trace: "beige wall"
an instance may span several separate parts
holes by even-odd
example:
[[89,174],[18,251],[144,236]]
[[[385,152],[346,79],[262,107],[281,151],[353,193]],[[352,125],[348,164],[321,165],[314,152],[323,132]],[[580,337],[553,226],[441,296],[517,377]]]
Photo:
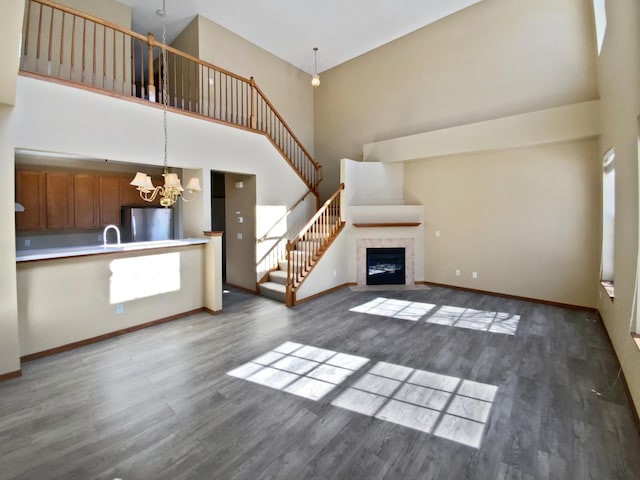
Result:
[[[196,57],[199,57],[199,22],[196,16],[171,43],[171,46],[181,51]],[[160,37],[157,41],[161,41]]]
[[11,120],[12,107],[0,104],[0,159],[0,178],[5,179],[4,188],[0,189],[1,193],[0,204],[0,216],[3,226],[0,233],[0,375],[20,370],[19,355],[16,290],[15,245],[15,215],[13,207],[14,201],[14,172],[12,159],[14,154],[13,135],[13,128]]
[[313,155],[314,151],[313,135],[314,131],[313,104],[313,89],[310,85],[310,76],[297,68],[203,17],[198,17],[200,42],[199,47],[200,58],[203,60],[247,78],[253,76],[256,82],[307,150]]
[[[425,280],[434,282],[595,308],[599,250],[599,163],[595,140],[587,140],[532,148],[442,157],[405,163],[405,201],[423,204],[425,211]],[[479,273],[477,279],[471,278],[474,271]],[[458,268],[462,276],[454,275]]]
[[5,180],[0,200],[0,217],[3,227],[0,233],[0,375],[20,370],[18,335],[15,254],[15,226],[14,199],[14,167],[12,159],[14,154],[14,128],[12,118],[13,109],[8,105],[13,105],[15,101],[20,39],[24,10],[22,2],[12,1],[2,5],[2,15],[0,15],[0,79],[0,159],[0,178]]
[[[225,228],[226,266],[226,281],[230,284],[252,290],[256,289],[256,177],[252,175],[244,175],[225,173],[225,210],[226,224]],[[236,188],[236,182],[243,182],[243,188]],[[238,223],[238,217],[242,217],[242,223]],[[238,234],[242,234],[242,239],[238,239]]]
[[2,3],[2,14],[0,20],[0,64],[2,67],[0,70],[0,104],[6,104],[13,105],[15,97],[16,77],[19,66],[19,56],[20,42],[24,12],[24,8],[22,2],[16,0]]
[[323,164],[325,179],[322,184],[322,195],[328,196],[338,184],[339,158],[362,159],[362,144],[418,133],[568,104],[596,99],[595,50],[589,0],[490,0],[479,3],[322,74],[322,85],[315,90],[315,137],[316,159]]
[[460,154],[507,149],[511,149],[597,137],[600,133],[600,100],[594,100],[495,119],[377,142],[365,144],[363,148],[364,162],[400,162],[446,155]]
[[[640,213],[638,207],[638,117],[640,111],[640,5],[636,0],[608,0],[606,4],[607,18],[607,30],[598,64],[602,113],[602,135],[600,145],[600,155],[611,147],[615,147],[616,191],[614,276],[615,288],[615,302],[611,302],[602,291],[598,306],[619,358],[625,358],[624,371],[637,411],[640,410],[640,352],[632,342],[629,332],[630,321],[634,302],[634,294],[637,270],[638,240],[638,217]],[[636,333],[640,326],[634,326]],[[632,322],[637,325],[634,317]]]
[[[160,249],[151,251],[87,256],[83,257],[19,263],[17,267],[19,324],[20,328],[20,354],[25,355],[41,351],[200,308],[205,305],[204,292],[204,244],[182,248]],[[122,314],[116,313],[116,305],[110,302],[110,284],[112,261],[166,254],[179,254],[180,260],[180,290],[124,302]]]

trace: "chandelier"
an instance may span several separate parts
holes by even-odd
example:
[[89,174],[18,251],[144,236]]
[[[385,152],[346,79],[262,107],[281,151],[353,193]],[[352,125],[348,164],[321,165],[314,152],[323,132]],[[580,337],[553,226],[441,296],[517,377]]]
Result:
[[317,73],[317,55],[318,47],[314,47],[313,49],[314,53],[314,74],[312,77],[311,81],[311,85],[314,87],[318,87],[320,84],[320,78],[318,74]]
[[[154,186],[149,175],[142,172],[137,172],[135,177],[129,184],[136,187],[142,199],[148,202],[153,202],[159,194],[160,196],[160,204],[166,208],[171,206],[177,202],[178,198],[182,198],[185,201],[189,201],[193,198],[186,199],[184,195],[185,190],[182,186],[179,178],[176,173],[169,173],[168,169],[167,148],[167,117],[168,103],[167,80],[166,18],[166,0],[163,0],[163,9],[156,12],[162,17],[162,87],[163,111],[164,155],[163,159],[164,171],[162,175],[164,178],[164,186]],[[193,195],[201,191],[199,180],[197,177],[192,177],[187,183],[186,188],[187,192]]]

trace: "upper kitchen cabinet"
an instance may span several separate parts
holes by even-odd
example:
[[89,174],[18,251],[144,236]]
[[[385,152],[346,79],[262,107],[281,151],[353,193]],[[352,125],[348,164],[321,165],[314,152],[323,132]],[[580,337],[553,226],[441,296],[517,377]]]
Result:
[[45,172],[45,192],[46,226],[47,229],[55,229],[74,228],[74,205],[73,174],[65,172]]
[[[16,175],[16,201],[25,206],[25,211],[16,213],[16,231],[29,231],[49,229],[91,229],[103,227],[110,224],[120,225],[120,206],[160,206],[159,197],[152,202],[146,202],[141,198],[137,189],[129,184],[134,176],[122,173],[110,174],[70,171],[51,171],[17,170]],[[161,184],[162,177],[153,178],[153,184]]]
[[121,177],[109,176],[99,176],[99,221],[101,227],[111,224],[119,225],[121,220],[120,217],[121,195],[121,185],[122,181]]
[[98,178],[95,174],[77,173],[73,175],[73,196],[74,222],[73,224],[75,228],[94,228],[98,227],[98,215],[100,208],[99,201],[98,182]]
[[40,172],[30,171],[16,171],[16,201],[25,207],[25,211],[16,213],[16,230],[21,231],[36,230],[44,228],[46,221],[45,217],[44,192],[44,174]]

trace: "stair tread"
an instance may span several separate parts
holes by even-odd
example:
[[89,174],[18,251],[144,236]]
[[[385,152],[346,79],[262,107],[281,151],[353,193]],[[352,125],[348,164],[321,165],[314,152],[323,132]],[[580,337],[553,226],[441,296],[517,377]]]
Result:
[[279,292],[286,293],[286,286],[275,282],[273,282],[268,281],[261,284],[260,283],[260,288],[263,289],[271,290]]
[[260,294],[263,296],[282,302],[286,301],[286,286],[278,283],[270,282],[265,282],[260,285]]
[[287,272],[282,270],[275,270],[275,271],[269,273],[269,279],[271,282],[280,284],[285,285],[286,283],[287,276]]

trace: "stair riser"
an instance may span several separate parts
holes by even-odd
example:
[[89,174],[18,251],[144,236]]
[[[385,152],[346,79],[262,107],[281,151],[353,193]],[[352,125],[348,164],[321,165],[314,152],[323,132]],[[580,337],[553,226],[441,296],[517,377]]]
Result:
[[272,272],[270,273],[269,278],[270,281],[278,284],[285,285],[286,285],[286,271],[278,270],[279,271]]

